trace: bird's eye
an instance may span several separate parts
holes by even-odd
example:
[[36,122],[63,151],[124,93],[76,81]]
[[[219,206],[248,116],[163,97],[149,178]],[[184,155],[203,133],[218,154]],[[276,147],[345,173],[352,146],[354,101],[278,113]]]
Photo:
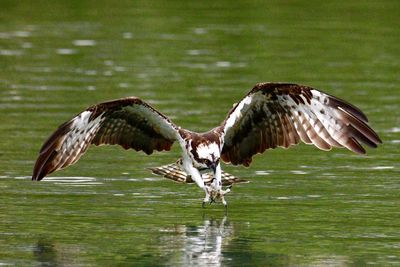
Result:
[[206,159],[204,159],[204,163],[207,165],[209,165],[211,163],[210,160]]

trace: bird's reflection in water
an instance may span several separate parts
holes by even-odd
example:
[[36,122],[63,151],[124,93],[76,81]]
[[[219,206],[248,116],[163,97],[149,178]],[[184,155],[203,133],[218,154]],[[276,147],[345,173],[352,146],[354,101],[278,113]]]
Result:
[[49,237],[41,236],[33,248],[33,255],[37,262],[36,266],[83,266],[87,265],[85,261],[82,256],[85,252],[79,244],[72,245],[66,244],[61,241],[56,241]]
[[[194,224],[189,223],[176,225],[159,229],[155,239],[149,239],[140,246],[140,249],[127,252],[122,249],[114,251],[116,257],[120,257],[121,263],[126,263],[145,264],[151,262],[155,265],[188,266],[220,266],[229,259],[223,252],[228,247],[234,236],[234,231],[233,224],[229,222],[226,216],[220,219],[206,219]],[[63,266],[67,264],[82,265],[85,261],[83,255],[85,250],[79,244],[72,246],[66,244],[61,241],[56,242],[50,238],[40,237],[33,249],[34,256],[38,263],[38,266]],[[100,261],[104,255],[98,255]]]
[[168,258],[172,261],[171,264],[175,264],[179,262],[184,266],[221,266],[222,262],[230,259],[225,259],[223,255],[223,248],[229,244],[233,237],[234,229],[232,225],[225,216],[223,219],[205,219],[202,225],[193,226],[185,225],[176,225],[173,231],[177,234],[163,237],[166,239],[174,239],[172,240],[163,240],[175,243],[174,244],[174,249],[168,252],[176,255]]
[[57,252],[53,243],[49,240],[44,238],[40,238],[37,243],[34,249],[34,255],[37,260],[40,264],[39,266],[56,266],[58,265]]

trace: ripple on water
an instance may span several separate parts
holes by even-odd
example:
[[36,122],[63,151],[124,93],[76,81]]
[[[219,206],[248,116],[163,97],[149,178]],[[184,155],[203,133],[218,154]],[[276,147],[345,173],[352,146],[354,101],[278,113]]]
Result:
[[400,127],[395,127],[385,130],[385,132],[394,133],[399,133],[400,131]]
[[32,34],[31,32],[27,31],[15,31],[13,34],[15,37],[26,38],[31,36]]
[[368,167],[360,166],[346,165],[342,165],[344,166],[337,166],[337,168],[344,169],[361,170],[388,170],[396,168],[394,167],[396,166],[388,165],[381,165]]
[[193,56],[204,55],[209,54],[208,50],[202,50],[194,49],[190,49],[192,50],[187,50],[187,54]]
[[21,44],[21,47],[25,49],[29,49],[33,47],[32,43],[28,42],[25,42]]
[[46,182],[50,182],[55,184],[73,186],[88,186],[99,185],[103,184],[102,182],[98,182],[96,178],[94,177],[48,177],[42,181]]
[[226,68],[231,67],[232,63],[228,61],[218,61],[217,63],[216,61],[216,66],[222,68]]
[[58,48],[57,50],[56,48],[56,53],[60,55],[70,55],[77,54],[77,50],[76,49],[64,48]]
[[163,180],[162,178],[154,177],[149,177],[142,179],[146,181],[152,181],[150,182],[158,181],[156,182]]
[[133,34],[130,32],[124,32],[122,35],[123,38],[126,39],[132,39],[133,38]]
[[304,175],[310,173],[308,172],[297,170],[293,170],[289,172],[291,172],[291,173],[300,175]]
[[370,167],[371,170],[381,170],[394,169],[394,166],[373,166],[375,167]]
[[312,199],[319,198],[323,197],[321,195],[313,194],[312,195],[300,196],[279,196],[275,198],[278,200],[299,200]]
[[259,175],[269,175],[274,171],[259,170],[258,170],[254,172],[256,173],[254,174]]
[[96,45],[96,41],[94,40],[74,40],[73,43],[73,45],[77,46],[86,47],[90,46],[94,46]]
[[137,193],[131,193],[132,196],[136,198],[143,198],[150,199],[148,198],[156,199],[163,198],[161,197],[163,196],[150,193],[147,193],[143,192],[139,193],[135,192]]
[[195,34],[200,35],[206,34],[208,32],[207,29],[203,28],[194,28],[193,31]]
[[12,50],[4,49],[0,49],[0,56],[19,56],[23,55],[23,51],[21,50]]

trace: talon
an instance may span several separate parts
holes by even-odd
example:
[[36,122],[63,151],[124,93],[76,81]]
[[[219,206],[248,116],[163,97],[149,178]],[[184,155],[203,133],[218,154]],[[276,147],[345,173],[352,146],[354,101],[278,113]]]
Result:
[[223,196],[224,195],[232,191],[231,190],[230,188],[225,189],[227,190],[222,191]]
[[227,208],[228,206],[226,201],[224,200],[223,199],[223,203],[225,210],[225,214],[227,212]]

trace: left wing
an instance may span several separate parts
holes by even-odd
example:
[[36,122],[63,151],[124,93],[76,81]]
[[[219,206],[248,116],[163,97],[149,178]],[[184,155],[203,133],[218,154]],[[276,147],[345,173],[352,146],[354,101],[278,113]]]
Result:
[[34,167],[32,180],[40,180],[45,176],[60,169],[65,168],[77,162],[82,155],[86,152],[90,144],[100,145],[107,144],[112,145],[117,144],[126,149],[130,148],[150,154],[154,151],[170,150],[173,143],[180,138],[178,133],[179,127],[177,126],[165,116],[140,99],[135,97],[130,97],[101,103],[90,107],[69,121],[66,122],[57,129],[42,146],[39,156]]
[[323,150],[329,150],[333,147],[345,147],[354,152],[362,154],[366,152],[359,142],[375,148],[381,141],[375,131],[369,127],[367,118],[360,109],[343,100],[327,94],[310,87],[295,84],[283,83],[259,83],[237,104],[236,104],[218,129],[224,134],[224,144],[221,155],[222,160],[236,165],[241,164],[249,166],[253,155],[278,147],[287,148],[302,141],[307,144],[312,144]]

